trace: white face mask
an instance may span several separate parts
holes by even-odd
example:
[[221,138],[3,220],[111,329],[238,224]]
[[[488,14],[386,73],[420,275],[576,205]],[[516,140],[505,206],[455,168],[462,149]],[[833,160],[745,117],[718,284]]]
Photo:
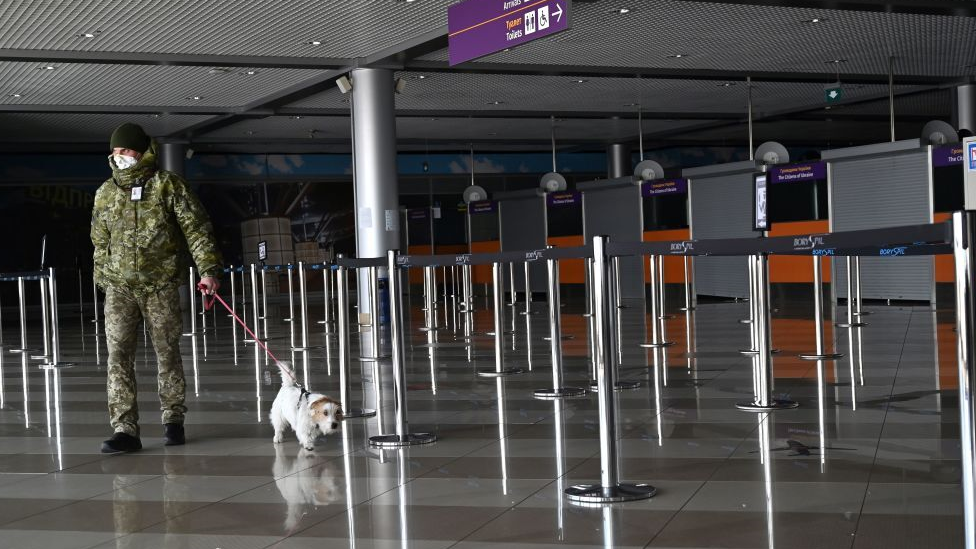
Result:
[[112,155],[113,160],[117,168],[121,170],[125,170],[130,168],[134,166],[138,163],[137,159],[133,157],[125,155]]

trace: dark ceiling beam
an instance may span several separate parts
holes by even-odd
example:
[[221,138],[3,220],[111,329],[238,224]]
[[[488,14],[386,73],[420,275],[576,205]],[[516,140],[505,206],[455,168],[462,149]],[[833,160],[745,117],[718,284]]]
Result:
[[[850,10],[892,13],[909,13],[935,15],[965,16],[969,17],[976,16],[976,8],[971,0],[708,0],[715,3],[760,5],[831,10]],[[680,0],[700,3],[702,0]]]
[[[838,79],[836,72],[760,71],[739,71],[704,69],[633,67],[575,66],[564,65],[476,62],[450,66],[444,61],[411,60],[397,67],[407,71],[433,73],[458,73],[496,75],[526,75],[563,76],[569,78],[639,78],[653,80],[687,80],[744,81],[750,76],[754,82],[824,83],[834,82]],[[943,83],[948,78],[939,76],[898,74],[895,81],[899,85],[931,85]],[[888,84],[888,74],[842,74],[841,78],[845,84]]]
[[0,104],[0,112],[30,113],[107,114],[171,114],[192,115],[209,114],[213,115],[222,114],[232,114],[247,115],[252,117],[273,115],[273,110],[259,110],[255,109],[247,110],[243,107],[215,106],[201,106],[197,107],[187,106],[141,105],[128,106],[108,105],[65,105],[43,104],[34,105],[26,104]]
[[239,67],[246,68],[279,68],[329,70],[347,66],[355,60],[343,58],[311,57],[292,57],[245,55],[216,55],[165,53],[38,50],[12,49],[0,48],[0,61],[9,62],[50,62],[80,64],[108,64],[172,66]]

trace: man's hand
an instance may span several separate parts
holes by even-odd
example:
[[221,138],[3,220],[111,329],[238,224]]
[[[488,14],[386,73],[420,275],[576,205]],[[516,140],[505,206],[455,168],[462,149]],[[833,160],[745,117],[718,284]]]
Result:
[[205,277],[200,280],[200,284],[206,288],[201,288],[202,292],[208,295],[212,295],[216,293],[220,286],[219,280],[213,277]]

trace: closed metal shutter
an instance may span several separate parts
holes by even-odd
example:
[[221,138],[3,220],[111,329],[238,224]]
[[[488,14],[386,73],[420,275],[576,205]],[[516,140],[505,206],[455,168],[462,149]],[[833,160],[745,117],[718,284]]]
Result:
[[[536,250],[545,248],[547,241],[547,231],[545,197],[531,197],[533,198],[503,200],[499,202],[500,238],[502,251]],[[545,292],[547,288],[547,271],[545,261],[530,262],[530,284],[533,292]],[[524,266],[516,263],[514,271],[516,289],[521,292],[524,288]]]
[[[693,177],[689,183],[691,218],[691,238],[697,240],[759,237],[759,233],[753,231],[753,172],[728,175],[703,176]],[[723,297],[744,298],[749,297],[748,282],[748,265],[746,257],[696,257],[694,261],[695,282],[697,294]]]
[[[607,189],[586,189],[583,194],[584,226],[585,237],[588,244],[595,235],[608,235],[613,242],[638,242],[642,240],[642,205],[639,185],[628,185]],[[621,257],[620,262],[620,271],[619,275],[621,294],[622,298],[644,298],[644,274],[642,257]]]
[[[830,210],[831,232],[932,223],[932,208],[930,154],[928,149],[915,146],[907,150],[895,150],[881,156],[836,158],[829,162],[830,184]],[[869,299],[899,299],[929,301],[933,299],[934,283],[934,263],[932,257],[897,257],[891,258],[861,257],[862,297]],[[835,290],[837,297],[846,298],[846,259],[836,257],[834,264]],[[892,143],[888,146],[904,148],[905,143]],[[837,154],[843,155],[843,151],[831,151],[830,156]]]

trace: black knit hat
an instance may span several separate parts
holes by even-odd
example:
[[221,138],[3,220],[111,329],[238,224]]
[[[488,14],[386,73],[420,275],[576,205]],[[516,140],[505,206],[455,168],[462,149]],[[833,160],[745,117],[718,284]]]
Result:
[[124,123],[114,130],[110,140],[110,148],[113,150],[117,148],[123,148],[132,150],[143,154],[149,147],[150,143],[150,139],[141,126],[131,123]]

